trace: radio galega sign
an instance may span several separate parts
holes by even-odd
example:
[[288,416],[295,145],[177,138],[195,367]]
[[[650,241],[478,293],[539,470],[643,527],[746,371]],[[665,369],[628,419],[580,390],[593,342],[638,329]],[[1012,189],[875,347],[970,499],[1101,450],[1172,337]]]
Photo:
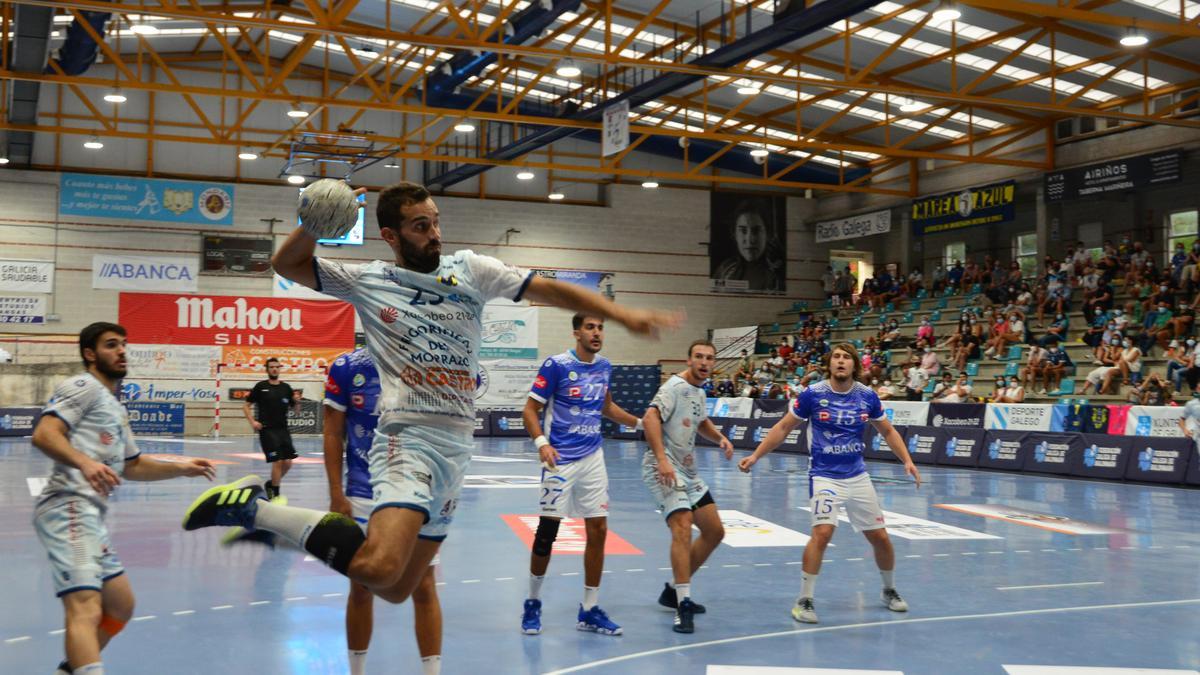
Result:
[[196,291],[199,268],[198,257],[170,257],[97,254],[93,256],[93,275],[92,284],[94,289],[117,289],[171,291]]
[[348,303],[287,298],[157,294],[153,293],[121,293],[119,314],[121,323],[144,344],[239,345],[273,347],[351,347],[354,339],[354,310]]
[[891,225],[891,210],[883,210],[875,212],[829,221],[817,222],[815,226],[817,243],[864,237],[889,232]]
[[911,203],[911,220],[916,236],[945,231],[1012,221],[1015,217],[1015,199],[1016,181],[1008,181],[917,199]]

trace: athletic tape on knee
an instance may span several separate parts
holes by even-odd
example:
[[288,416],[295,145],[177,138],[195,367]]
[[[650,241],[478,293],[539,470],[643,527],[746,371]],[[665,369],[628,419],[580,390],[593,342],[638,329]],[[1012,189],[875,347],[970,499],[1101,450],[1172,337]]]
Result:
[[560,523],[559,519],[541,517],[536,531],[532,548],[532,552],[536,555],[543,556],[550,556],[553,544],[556,539]]
[[98,627],[111,637],[114,637],[122,631],[125,627],[127,622],[123,621],[109,615],[103,614]]
[[336,513],[327,513],[307,537],[304,547],[311,554],[339,573],[346,575],[351,560],[365,541],[365,536],[357,522],[346,516]]

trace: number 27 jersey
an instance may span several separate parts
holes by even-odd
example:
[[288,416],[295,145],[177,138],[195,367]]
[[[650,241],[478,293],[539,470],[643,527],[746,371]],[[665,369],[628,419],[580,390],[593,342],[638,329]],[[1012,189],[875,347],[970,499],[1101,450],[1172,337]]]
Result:
[[597,355],[590,364],[579,361],[573,349],[545,360],[528,396],[547,406],[548,441],[560,454],[562,463],[576,461],[589,455],[599,447],[601,442],[601,417],[608,391],[612,368],[608,359]]

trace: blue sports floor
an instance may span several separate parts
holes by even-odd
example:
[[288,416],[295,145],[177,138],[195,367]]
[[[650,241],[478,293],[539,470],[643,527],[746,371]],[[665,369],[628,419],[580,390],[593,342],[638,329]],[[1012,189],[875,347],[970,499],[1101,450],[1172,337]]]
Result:
[[[445,617],[443,673],[694,673],[712,675],[789,675],[851,672],[1003,674],[1053,672],[1057,675],[1130,672],[1095,668],[1200,669],[1200,491],[925,467],[926,485],[917,491],[894,464],[869,465],[885,511],[918,518],[911,531],[963,539],[893,538],[897,553],[897,586],[912,608],[907,614],[892,614],[878,603],[879,578],[866,541],[847,526],[839,527],[816,590],[819,626],[795,624],[788,613],[799,586],[801,548],[791,531],[808,532],[806,457],[772,454],[747,478],[714,450],[701,450],[698,462],[719,506],[768,522],[730,523],[728,538],[693,581],[693,596],[708,607],[691,636],[671,632],[671,616],[654,603],[668,573],[668,533],[640,480],[640,450],[632,441],[606,443],[611,495],[610,531],[642,553],[608,556],[600,603],[626,631],[620,638],[581,633],[573,626],[582,591],[582,556],[556,553],[544,590],[543,635],[525,637],[518,630],[521,605],[527,591],[528,547],[502,516],[536,513],[538,467],[526,441],[481,438],[450,536],[443,548],[439,589]],[[347,581],[297,552],[250,545],[223,550],[217,529],[186,533],[179,528],[183,508],[203,488],[201,480],[123,484],[109,514],[114,541],[139,600],[134,620],[104,653],[109,674],[263,673],[346,673],[343,614]],[[0,442],[0,493],[7,515],[0,527],[0,674],[50,673],[61,657],[61,613],[42,550],[31,528],[30,480],[47,475],[49,464],[24,438]],[[410,606],[392,606],[377,600],[369,673],[420,673]],[[219,460],[219,480],[265,471],[252,440],[234,438],[226,442],[141,440],[143,452],[196,454]],[[313,463],[296,466],[283,484],[292,504],[326,508],[326,491],[318,438],[297,438],[301,454]],[[1021,524],[940,508],[935,504],[995,504],[1073,519]],[[1081,523],[1110,527],[1115,533],[1079,535],[1051,531]],[[1022,669],[1016,666],[1072,666],[1068,670]]]

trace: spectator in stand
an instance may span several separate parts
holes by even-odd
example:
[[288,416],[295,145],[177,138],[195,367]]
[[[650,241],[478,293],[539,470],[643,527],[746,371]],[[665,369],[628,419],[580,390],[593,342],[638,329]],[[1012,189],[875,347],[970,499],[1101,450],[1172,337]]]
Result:
[[859,306],[864,306],[873,309],[877,307],[878,301],[878,285],[875,277],[871,277],[864,280],[863,284],[856,303]]
[[877,290],[880,295],[878,302],[880,306],[885,306],[889,303],[893,303],[903,295],[903,290],[899,281],[886,272],[878,285]]
[[1129,328],[1132,322],[1132,314],[1133,302],[1127,303],[1125,310],[1119,308],[1112,310],[1112,321],[1115,325],[1117,330],[1123,333]]
[[1101,278],[1091,298],[1084,306],[1084,315],[1092,315],[1096,309],[1107,312],[1113,308],[1115,292],[1108,280]]
[[1047,396],[1047,390],[1053,387],[1052,391],[1057,392],[1061,382],[1066,373],[1067,369],[1074,366],[1066,350],[1061,348],[1057,342],[1051,342],[1047,349],[1046,365],[1043,371],[1043,387],[1039,394]]
[[887,364],[885,352],[875,349],[876,350],[865,351],[863,355],[863,367],[864,377],[868,377],[872,379],[879,379],[885,376],[887,369]]
[[968,319],[969,328],[961,343],[958,347],[954,356],[954,366],[956,370],[965,370],[967,360],[975,360],[980,358],[984,341],[983,326],[977,317],[971,315]]
[[1164,355],[1167,361],[1166,368],[1166,380],[1172,384],[1174,393],[1179,393],[1182,389],[1183,375],[1190,366],[1190,360],[1196,341],[1189,337],[1185,344],[1177,340],[1171,340]]
[[921,321],[916,334],[916,339],[920,340],[924,339],[927,344],[931,345],[935,344],[934,330],[933,326],[928,317],[924,317]]
[[1151,285],[1153,292],[1143,303],[1143,308],[1147,312],[1160,305],[1174,306],[1175,302],[1175,294],[1171,289],[1168,282],[1164,280],[1155,287]]
[[941,370],[942,366],[938,355],[930,345],[926,344],[922,349],[919,365],[928,374],[931,379],[936,377]]
[[900,338],[901,333],[898,320],[892,318],[886,325],[881,327],[878,335],[881,348],[886,350],[892,348],[894,342]]
[[1154,346],[1164,347],[1173,336],[1173,330],[1171,326],[1173,315],[1165,299],[1158,304],[1156,308],[1147,314],[1142,325],[1142,332],[1136,336],[1136,344],[1142,353],[1149,355]]
[[1105,240],[1100,257],[1096,263],[1096,267],[1104,281],[1111,282],[1116,276],[1117,272],[1120,268],[1120,262],[1117,249],[1110,240]]
[[825,271],[821,274],[821,281],[826,300],[833,306],[837,306],[835,299],[835,283],[836,277],[832,266],[827,266]]
[[907,370],[907,378],[905,384],[906,396],[906,400],[911,401],[922,401],[923,391],[929,380],[927,373],[916,364]]
[[1145,270],[1147,263],[1151,261],[1149,252],[1144,249],[1142,242],[1138,241],[1133,243],[1128,263],[1128,271],[1132,274],[1142,274]]
[[1200,239],[1192,242],[1190,249],[1187,256],[1187,260],[1181,275],[1182,276],[1180,287],[1185,290],[1188,294],[1195,292],[1200,281]]
[[895,400],[898,394],[890,379],[886,379],[875,389],[876,393],[881,400]]
[[737,368],[733,376],[733,382],[735,389],[740,387],[743,379],[752,378],[754,371],[754,366],[753,359],[746,349],[742,349],[739,358]]
[[924,277],[920,268],[914,267],[910,272],[904,286],[903,290],[906,297],[913,298],[917,297],[920,291],[924,286]]
[[1181,338],[1191,334],[1195,321],[1196,310],[1192,305],[1185,302],[1182,299],[1178,301],[1170,323],[1173,338]]
[[1084,272],[1079,279],[1079,287],[1082,289],[1085,306],[1092,300],[1100,283],[1101,278],[1095,269],[1089,265],[1084,268]]
[[989,400],[990,402],[999,403],[1021,403],[1024,399],[1024,389],[1019,380],[1015,377],[1009,378],[1002,375],[996,377],[996,383],[995,388]]
[[853,295],[857,290],[857,278],[852,272],[850,267],[846,265],[840,279],[840,284],[837,289],[841,297],[841,304],[844,306],[849,306],[853,299]]
[[1004,393],[1008,386],[1004,375],[997,375],[995,379],[994,388],[992,392],[988,395],[987,402],[992,403],[1004,403]]
[[947,286],[950,292],[956,292],[962,288],[963,280],[965,273],[965,269],[961,261],[956,260],[953,266],[947,273]]
[[772,348],[768,358],[763,365],[764,370],[772,376],[772,378],[782,376],[785,362],[780,355],[777,349]]
[[1011,301],[1014,307],[1027,316],[1034,311],[1036,307],[1033,294],[1028,283],[1022,282],[1019,286],[1019,290]]
[[1092,262],[1092,257],[1084,243],[1081,241],[1076,243],[1074,255],[1072,259],[1078,274],[1082,273],[1084,269],[1091,266]]
[[1133,252],[1131,240],[1129,234],[1122,235],[1121,241],[1117,249],[1119,262],[1123,265],[1127,265]]
[[1047,345],[1051,339],[1064,344],[1067,343],[1067,336],[1069,328],[1070,318],[1064,313],[1055,314],[1055,318],[1047,329],[1047,333],[1037,339],[1037,343],[1043,346]]
[[1111,328],[1116,328],[1114,323],[1111,327],[1108,315],[1097,307],[1091,315],[1089,327],[1081,337],[1082,341],[1095,350],[1100,346],[1105,332]]
[[965,337],[970,331],[970,324],[969,319],[971,315],[968,311],[964,311],[960,313],[958,322],[954,330],[948,338],[943,342],[941,346],[950,348],[952,361],[955,357],[955,350],[962,342]]
[[958,403],[969,402],[972,389],[965,372],[960,372],[956,380],[951,383],[948,377],[944,377],[943,380],[935,389],[931,400],[935,402],[952,403]]
[[715,387],[714,394],[717,397],[733,397],[735,394],[735,389],[732,380],[725,378],[719,381]]
[[1121,344],[1122,348],[1118,365],[1119,372],[1115,373],[1110,372],[1109,380],[1106,382],[1105,389],[1108,389],[1108,382],[1118,376],[1130,384],[1136,384],[1141,381],[1141,376],[1143,363],[1142,359],[1143,353],[1133,342],[1131,338],[1125,337]]
[[1186,248],[1182,242],[1177,242],[1174,247],[1174,251],[1170,259],[1170,271],[1173,283],[1176,288],[1183,288],[1184,284],[1183,276],[1183,272],[1188,263],[1188,256]]
[[947,276],[946,271],[941,263],[936,265],[936,266],[932,276],[931,291],[936,294],[945,290],[947,283]]
[[967,262],[964,268],[961,287],[964,292],[968,292],[973,288],[975,284],[980,284],[982,279],[982,271],[974,260],[974,258],[968,258]]
[[1047,364],[1047,358],[1048,352],[1046,348],[1039,344],[1034,344],[1029,351],[1026,363],[1020,373],[1020,382],[1026,387],[1032,388],[1044,375],[1044,371]]
[[1119,362],[1120,356],[1120,346],[1113,343],[1107,338],[1099,349],[1093,362],[1094,368],[1086,375],[1084,384],[1080,392],[1081,395],[1087,395],[1093,387],[1100,394],[1109,370],[1115,368]]
[[1046,300],[1038,308],[1037,322],[1039,326],[1044,326],[1044,314],[1049,311],[1052,315],[1069,312],[1070,304],[1069,304],[1071,289],[1061,275],[1053,274],[1048,278]]
[[1143,383],[1132,388],[1127,399],[1129,403],[1138,405],[1157,406],[1167,405],[1171,400],[1170,390],[1166,382],[1156,373],[1150,373]]
[[1025,325],[1023,317],[1019,312],[1013,310],[1005,317],[1003,313],[999,313],[1001,319],[993,325],[992,334],[984,355],[991,358],[1005,359],[1008,344],[1015,344],[1023,342],[1025,338]]
[[780,343],[777,349],[778,355],[785,360],[789,359],[794,350],[790,340],[787,336],[780,337]]

